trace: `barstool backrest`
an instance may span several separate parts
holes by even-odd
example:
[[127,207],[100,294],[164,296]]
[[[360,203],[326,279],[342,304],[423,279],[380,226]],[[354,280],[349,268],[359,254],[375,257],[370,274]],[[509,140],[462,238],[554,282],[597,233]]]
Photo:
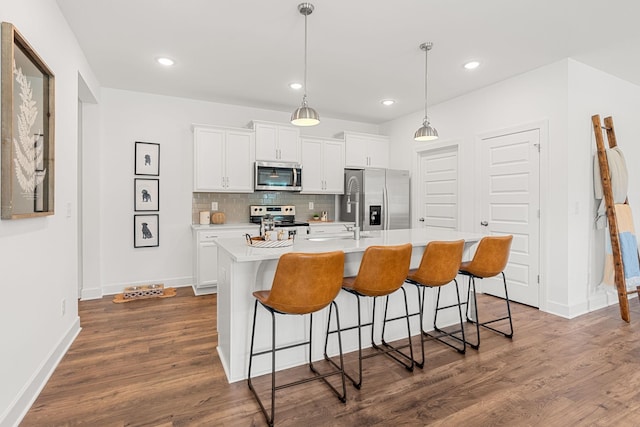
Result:
[[280,258],[276,270],[270,293],[265,303],[277,311],[289,314],[305,314],[317,311],[327,306],[334,300],[341,288],[344,271],[344,252],[339,251],[320,253],[285,253]]
[[423,254],[419,268],[414,273],[409,276],[409,279],[427,286],[442,286],[451,282],[457,275],[461,264],[464,245],[464,240],[456,241],[435,241],[428,243]]
[[511,244],[513,239],[513,235],[506,235],[504,236],[488,236],[481,239],[472,260],[463,267],[465,271],[479,277],[493,277],[503,272],[508,262]]
[[401,287],[406,279],[410,265],[412,245],[408,243],[403,245],[391,246],[370,246],[365,251],[360,265],[358,274],[355,279],[353,286],[354,290],[364,295],[373,296],[377,296],[388,295]]

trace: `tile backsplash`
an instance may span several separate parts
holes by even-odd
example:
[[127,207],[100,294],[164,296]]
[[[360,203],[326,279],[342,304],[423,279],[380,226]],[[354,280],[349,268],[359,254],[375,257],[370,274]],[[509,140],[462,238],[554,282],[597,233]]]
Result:
[[[327,211],[329,220],[335,220],[335,195],[320,195],[285,192],[264,192],[260,191],[252,193],[208,193],[194,192],[192,196],[192,224],[199,224],[199,212],[204,211],[211,211],[211,202],[218,202],[218,212],[225,212],[226,223],[245,223],[249,221],[249,205],[294,205],[296,209],[296,219],[300,221],[307,221],[315,214],[319,214],[323,211]],[[309,202],[314,202],[314,210],[309,210]]]

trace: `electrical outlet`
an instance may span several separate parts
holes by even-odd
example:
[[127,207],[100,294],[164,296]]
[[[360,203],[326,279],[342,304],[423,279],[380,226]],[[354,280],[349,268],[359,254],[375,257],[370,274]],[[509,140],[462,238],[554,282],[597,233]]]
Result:
[[63,317],[66,313],[66,299],[62,299],[61,306],[61,314]]
[[309,210],[313,210],[314,208],[314,202],[309,202]]
[[218,202],[211,202],[211,210],[213,211],[217,211],[218,209]]

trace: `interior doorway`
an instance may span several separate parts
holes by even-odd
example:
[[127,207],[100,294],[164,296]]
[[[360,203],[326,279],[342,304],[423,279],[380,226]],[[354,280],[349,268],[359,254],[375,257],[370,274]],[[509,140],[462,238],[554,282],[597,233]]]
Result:
[[[480,226],[483,233],[489,235],[503,235],[510,234],[514,236],[509,261],[505,271],[509,292],[509,299],[538,308],[540,304],[539,266],[540,262],[540,193],[539,189],[540,175],[540,147],[541,129],[535,128],[522,131],[485,136],[481,137],[481,207]],[[504,297],[504,290],[501,278],[484,279],[481,284],[481,292]]]
[[417,152],[417,183],[416,212],[414,226],[419,227],[433,227],[457,230],[459,218],[458,203],[458,145],[454,144],[435,148],[427,148]]

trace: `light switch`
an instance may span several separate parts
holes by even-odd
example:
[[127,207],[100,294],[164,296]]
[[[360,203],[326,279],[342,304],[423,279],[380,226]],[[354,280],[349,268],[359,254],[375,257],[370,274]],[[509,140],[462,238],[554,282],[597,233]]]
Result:
[[314,202],[309,202],[309,210],[313,210],[314,208]]

